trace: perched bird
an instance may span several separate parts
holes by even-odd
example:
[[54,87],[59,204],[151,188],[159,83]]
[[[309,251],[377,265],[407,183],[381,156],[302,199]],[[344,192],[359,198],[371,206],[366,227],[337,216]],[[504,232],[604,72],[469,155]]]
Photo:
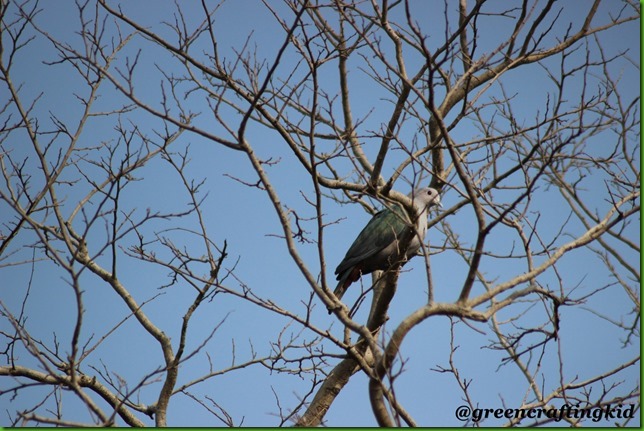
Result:
[[[416,221],[415,232],[410,232],[409,217],[401,206],[397,205],[382,210],[373,217],[356,238],[343,259],[335,271],[338,284],[334,291],[335,296],[340,300],[350,284],[358,280],[362,275],[371,273],[376,270],[385,270],[401,260],[407,260],[415,255],[419,249],[426,233],[428,209],[434,205],[440,205],[440,197],[438,191],[432,188],[420,188],[409,194],[418,217]],[[403,250],[399,250],[399,242],[404,235],[409,233],[413,234],[403,259],[402,254]]]

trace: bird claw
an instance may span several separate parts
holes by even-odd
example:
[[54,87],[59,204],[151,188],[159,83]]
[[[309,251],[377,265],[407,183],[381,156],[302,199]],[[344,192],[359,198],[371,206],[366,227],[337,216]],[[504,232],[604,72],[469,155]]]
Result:
[[339,305],[329,306],[327,308],[328,314],[331,315],[334,311],[339,310],[343,308],[347,308],[343,305],[345,304],[340,303]]

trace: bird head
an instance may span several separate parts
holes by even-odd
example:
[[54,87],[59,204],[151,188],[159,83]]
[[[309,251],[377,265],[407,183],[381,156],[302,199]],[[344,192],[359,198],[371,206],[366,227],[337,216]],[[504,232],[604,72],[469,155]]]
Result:
[[441,206],[440,196],[437,190],[429,187],[424,188],[416,189],[408,197],[412,198],[414,207],[420,212],[434,205]]

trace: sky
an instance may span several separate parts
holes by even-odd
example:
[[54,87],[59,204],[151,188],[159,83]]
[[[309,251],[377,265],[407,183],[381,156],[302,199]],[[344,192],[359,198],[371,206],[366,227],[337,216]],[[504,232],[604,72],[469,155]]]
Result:
[[[190,147],[189,179],[203,182],[205,224],[212,241],[221,248],[227,242],[228,268],[234,266],[240,280],[227,280],[234,286],[242,282],[259,295],[300,314],[311,290],[288,254],[272,204],[263,192],[241,183],[258,180],[245,155],[216,144],[197,134],[184,133],[176,149]],[[497,408],[526,396],[525,381],[513,365],[500,365],[506,353],[487,348],[494,336],[487,323],[464,323],[443,317],[426,320],[404,340],[405,370],[395,384],[402,404],[420,424],[428,426],[461,426],[453,411],[464,403],[453,374],[434,371],[448,366],[451,336],[458,346],[453,356],[463,379],[471,380],[470,392],[481,408]],[[560,370],[557,349],[549,349],[542,359],[544,393],[559,385],[559,379],[582,381],[637,356],[639,342],[623,347],[622,332],[600,314],[620,316],[630,303],[623,291],[611,287],[590,298],[585,305],[562,310],[559,344],[566,357]],[[82,277],[85,317],[82,339],[89,347],[107,335],[84,365],[100,374],[105,366],[131,386],[162,364],[159,348],[130,317],[112,333],[108,331],[129,315],[124,305],[105,284],[85,272]],[[25,246],[0,264],[0,299],[14,313],[25,303],[31,336],[51,344],[55,333],[62,351],[68,351],[76,310],[70,283],[53,263],[41,259],[34,265],[4,265],[30,259],[31,250]],[[271,352],[271,344],[291,322],[228,295],[218,295],[195,312],[187,345],[189,351],[196,350],[215,327],[219,328],[204,348],[215,368],[224,368]],[[216,377],[191,389],[195,395],[212,397],[239,424],[247,426],[276,426],[279,408],[292,408],[310,387],[309,376],[279,374],[257,365]],[[20,52],[12,75],[24,100],[39,99],[33,113],[45,129],[56,119],[74,126],[82,109],[76,96],[88,93],[69,64],[55,64],[58,54],[41,34]],[[168,271],[121,256],[119,275],[139,304],[160,295],[144,307],[150,319],[176,340],[184,313],[195,294],[185,282],[166,288]],[[285,35],[261,2],[226,2],[217,12],[214,25],[222,55],[230,55],[250,42],[261,58],[273,59]],[[265,168],[283,203],[305,219],[315,215],[302,196],[312,194],[310,179],[277,135],[255,126],[246,135],[259,156],[280,162]],[[176,172],[159,157],[136,173],[139,179],[123,189],[123,201],[135,220],[148,210],[173,212],[190,204]],[[332,271],[370,215],[356,205],[340,205],[328,198],[323,202],[326,221],[325,254],[329,284]],[[161,69],[173,70],[178,64],[149,42],[136,36],[117,58],[117,66],[124,70],[126,58],[138,55],[136,93],[157,108],[161,99]],[[552,84],[542,66],[534,65],[506,73],[502,82],[507,93],[516,94],[513,104],[518,117],[529,123],[539,111]],[[631,22],[600,35],[607,57],[627,49],[634,64],[620,58],[611,68],[624,92],[639,90],[639,22]],[[380,130],[392,107],[356,60],[349,71],[354,116],[365,119],[361,131]],[[365,376],[358,375],[343,389],[325,418],[329,426],[374,426]],[[422,258],[407,264],[390,310],[387,331],[426,301],[427,290]],[[563,258],[558,267],[566,289],[576,288],[580,296],[612,280],[586,251]],[[79,46],[78,15],[72,2],[57,3],[43,2],[35,23],[54,38]],[[455,302],[465,275],[465,263],[451,250],[431,257],[437,301]],[[174,40],[169,28],[159,23],[173,20],[175,3],[143,1],[121,4],[130,18]],[[89,158],[120,141],[114,116],[95,115],[79,139]],[[141,230],[149,238],[159,233],[198,255],[204,242],[184,229],[194,228],[195,217],[179,221],[155,220]],[[178,395],[172,400],[168,416],[171,426],[219,426],[210,413],[186,396]],[[556,194],[541,190],[533,198],[539,201],[544,236],[554,236],[568,215]],[[160,123],[139,109],[121,115],[122,126],[130,131],[134,124],[142,135],[154,138]],[[43,388],[32,388],[14,398],[1,395],[2,425],[7,423],[7,412],[31,406],[33,397],[43,397]],[[201,97],[185,96],[194,112],[203,112],[194,123],[215,134],[225,134]],[[26,157],[36,184],[41,180],[32,149],[14,135],[2,146],[18,158]],[[476,227],[470,207],[451,216],[450,222],[469,243],[475,239]],[[442,9],[436,14],[435,2],[414,3],[419,22],[430,28],[442,26]],[[204,374],[210,365],[204,355],[197,355],[181,368],[179,385]],[[104,85],[94,112],[108,112],[126,101],[111,85]],[[511,262],[483,260],[487,278],[501,282],[516,270]],[[512,32],[512,20],[489,19],[498,32],[481,34],[479,50],[485,52],[499,34]],[[81,181],[60,189],[67,215],[89,186]],[[341,337],[342,329],[317,298],[314,322]],[[298,244],[298,250],[315,275],[320,271],[316,244]],[[452,137],[460,143],[482,136],[471,122],[452,131]],[[514,246],[508,232],[501,229],[490,239],[492,249],[509,251]],[[188,25],[202,20],[202,9],[197,3],[181,3]],[[578,19],[586,5],[575,1],[563,7],[562,22]],[[302,343],[315,339],[312,333],[291,324],[283,334]],[[70,396],[65,407],[75,421],[90,420],[86,411]],[[605,193],[587,191],[591,204],[605,212],[609,208]],[[140,402],[150,403],[159,391],[158,382],[141,388]],[[626,389],[640,378],[638,365],[621,373]],[[448,187],[442,197],[444,209],[456,205],[460,196]],[[538,322],[544,315],[534,306],[522,317],[521,324]],[[331,67],[323,76],[325,89],[331,92],[339,85]],[[293,68],[294,55],[289,51],[277,72],[284,75]],[[365,137],[365,151],[373,159],[378,149],[376,140]],[[387,177],[403,155],[393,154],[383,170]],[[90,237],[101,240],[108,226],[92,226]],[[436,228],[428,234],[432,245],[438,245],[445,236]],[[540,282],[556,290],[557,278],[549,271]],[[628,226],[628,233],[639,246],[639,226]],[[482,103],[500,95],[496,87],[481,96]],[[137,242],[133,234],[124,240],[122,253]],[[0,217],[5,226],[11,215],[3,202]],[[400,137],[413,140],[413,127],[402,128]],[[590,178],[586,184],[602,190],[602,178]],[[81,162],[82,168],[101,176],[100,168]],[[24,366],[40,367],[33,359],[23,354]],[[0,391],[12,386],[10,378],[0,378]],[[410,186],[401,180],[395,188],[406,194]],[[518,314],[514,307],[500,316],[501,320]],[[615,9],[598,14],[597,20],[607,19]],[[351,175],[351,164],[344,163],[342,175]],[[603,134],[592,147],[601,153]],[[70,169],[68,180],[78,179],[80,174]],[[0,321],[1,331],[9,331],[7,319]],[[35,237],[26,235],[19,244],[28,244]],[[108,265],[109,252],[97,259]],[[583,83],[573,78],[571,91]],[[227,111],[224,117],[233,121],[238,117]],[[484,292],[482,285],[476,285],[474,295]],[[356,288],[345,298],[356,300]],[[5,101],[8,95],[3,85],[0,96]],[[268,2],[282,12],[283,4]],[[311,221],[303,224],[314,233]],[[54,140],[52,155],[59,144]]]

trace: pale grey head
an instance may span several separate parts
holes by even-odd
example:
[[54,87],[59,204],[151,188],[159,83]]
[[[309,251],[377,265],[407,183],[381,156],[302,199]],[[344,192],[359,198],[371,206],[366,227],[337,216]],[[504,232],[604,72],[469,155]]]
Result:
[[429,187],[421,188],[412,191],[408,196],[413,199],[413,204],[417,211],[421,212],[430,207],[436,205],[440,206],[440,196],[437,190]]

